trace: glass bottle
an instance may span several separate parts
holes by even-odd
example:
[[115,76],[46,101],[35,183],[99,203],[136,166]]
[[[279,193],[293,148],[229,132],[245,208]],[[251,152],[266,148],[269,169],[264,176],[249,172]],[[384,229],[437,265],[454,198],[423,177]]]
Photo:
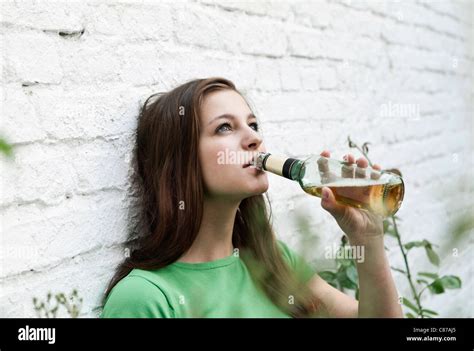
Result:
[[404,185],[403,180],[399,175],[386,171],[379,171],[370,167],[362,168],[354,164],[317,155],[311,155],[305,159],[300,159],[278,156],[268,153],[259,152],[254,158],[251,164],[258,169],[267,171],[294,181],[297,181],[305,192],[311,195],[321,197],[323,187],[329,187],[333,192],[337,202],[375,213],[383,217],[387,217],[396,213],[400,207],[404,197]]

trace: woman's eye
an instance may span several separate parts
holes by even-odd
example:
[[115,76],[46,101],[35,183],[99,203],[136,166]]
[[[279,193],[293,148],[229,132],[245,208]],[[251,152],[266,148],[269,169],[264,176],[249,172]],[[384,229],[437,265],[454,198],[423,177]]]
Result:
[[251,123],[250,126],[256,131],[260,130],[259,129],[259,126],[257,122],[253,122],[255,123]]
[[231,130],[231,127],[229,123],[224,123],[220,125],[216,130],[217,133],[221,133],[226,131]]

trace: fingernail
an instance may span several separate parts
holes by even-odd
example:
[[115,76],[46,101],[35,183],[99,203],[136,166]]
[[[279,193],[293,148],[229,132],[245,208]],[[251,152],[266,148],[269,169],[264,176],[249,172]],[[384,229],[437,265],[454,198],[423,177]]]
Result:
[[324,199],[328,199],[329,197],[329,191],[326,189],[324,189],[323,192],[323,197]]

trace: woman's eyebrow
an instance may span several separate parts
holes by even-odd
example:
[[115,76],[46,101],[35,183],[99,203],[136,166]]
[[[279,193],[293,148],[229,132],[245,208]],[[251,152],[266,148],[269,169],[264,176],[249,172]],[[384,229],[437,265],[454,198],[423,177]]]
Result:
[[[208,125],[212,124],[215,121],[219,119],[227,118],[228,119],[236,119],[236,117],[234,115],[226,113],[216,117],[209,122]],[[256,118],[256,116],[252,113],[251,113],[247,116],[247,120],[251,119],[252,118]]]

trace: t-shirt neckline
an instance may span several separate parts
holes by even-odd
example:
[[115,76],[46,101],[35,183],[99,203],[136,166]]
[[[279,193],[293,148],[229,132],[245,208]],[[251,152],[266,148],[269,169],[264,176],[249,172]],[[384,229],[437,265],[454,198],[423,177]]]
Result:
[[184,262],[177,261],[171,264],[171,266],[188,269],[202,270],[209,269],[213,269],[227,266],[233,264],[239,260],[239,256],[233,254],[223,258],[210,261],[194,263]]

